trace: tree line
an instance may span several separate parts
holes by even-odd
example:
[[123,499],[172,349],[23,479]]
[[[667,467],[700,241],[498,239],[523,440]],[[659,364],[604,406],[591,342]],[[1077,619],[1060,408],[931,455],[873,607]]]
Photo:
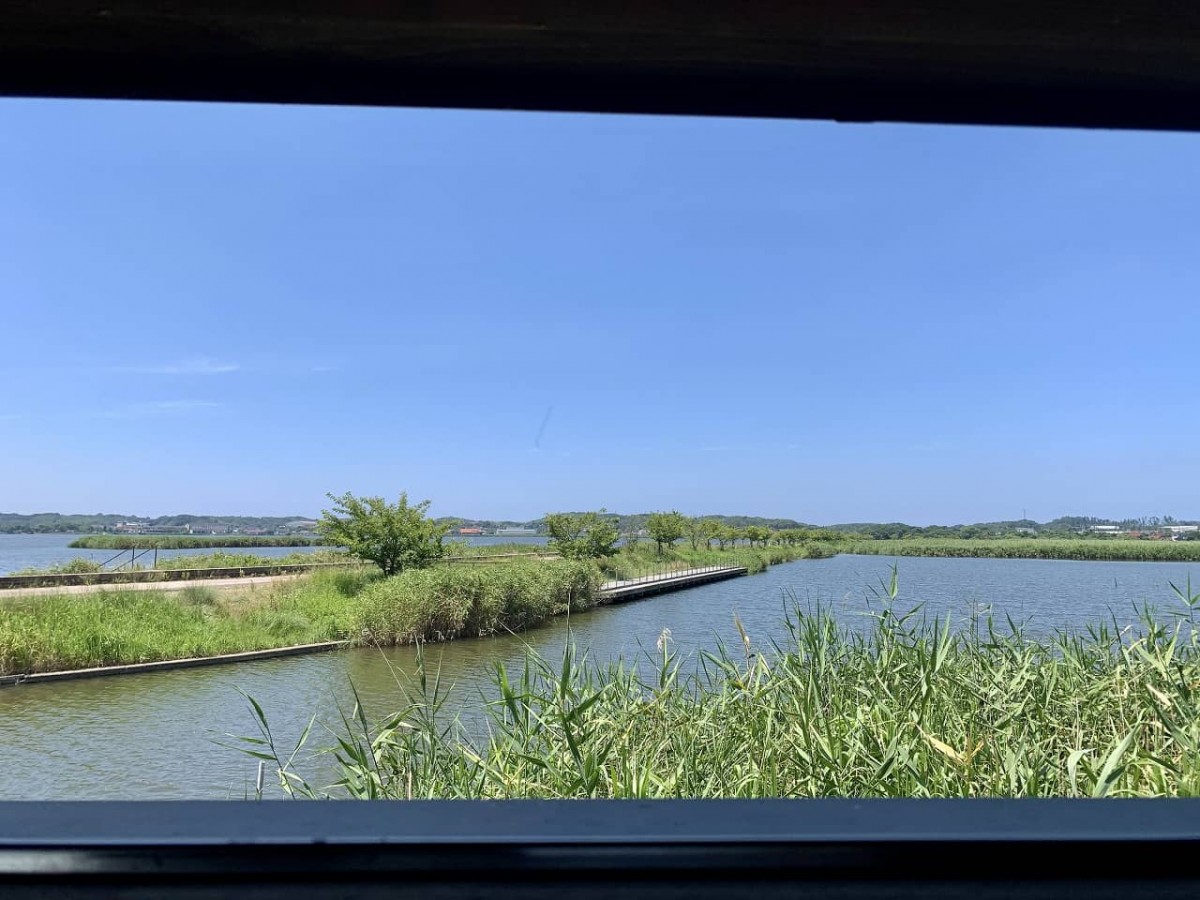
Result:
[[[733,526],[714,517],[688,517],[675,510],[650,513],[645,518],[645,527],[634,533],[621,533],[619,516],[601,511],[548,513],[543,519],[550,549],[567,559],[598,560],[615,555],[623,538],[627,544],[639,544],[644,530],[660,555],[685,538],[693,550],[717,548],[724,550],[745,543],[752,547],[766,547],[770,543],[794,545],[807,541],[842,541],[847,536],[827,530],[795,528],[773,530],[763,525]],[[445,536],[459,523],[451,519],[433,519],[428,516],[429,500],[411,504],[403,491],[396,503],[389,503],[383,498],[328,494],[334,508],[323,511],[317,529],[328,543],[342,547],[359,558],[375,563],[388,577],[407,569],[424,567],[446,555]]]
[[678,542],[686,539],[693,550],[717,548],[723,550],[745,543],[752,547],[765,547],[772,543],[792,546],[808,541],[842,541],[847,535],[820,529],[791,528],[775,530],[763,525],[750,525],[740,528],[713,517],[688,517],[675,510],[650,513],[645,517],[645,529],[622,535],[616,517],[601,510],[587,513],[550,513],[544,519],[551,547],[567,558],[602,558],[616,553],[618,544],[623,536],[627,544],[640,542],[642,530],[654,544],[656,552],[661,555]]

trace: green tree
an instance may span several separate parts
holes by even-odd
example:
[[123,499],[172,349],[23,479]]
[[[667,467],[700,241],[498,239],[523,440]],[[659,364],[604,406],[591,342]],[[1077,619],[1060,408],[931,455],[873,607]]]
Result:
[[739,529],[732,526],[721,524],[717,530],[716,537],[720,551],[726,549],[726,545],[734,546],[741,535]]
[[389,504],[381,497],[356,497],[348,492],[343,495],[326,494],[335,505],[334,510],[323,510],[317,529],[332,544],[345,547],[355,556],[376,563],[386,576],[395,575],[407,568],[420,568],[442,556],[444,552],[443,538],[454,522],[434,522],[426,516],[430,501],[426,500],[414,505],[409,505],[406,492],[402,492],[396,505]]
[[690,517],[685,519],[684,531],[690,543],[692,550],[699,550],[702,543],[707,549],[709,537],[709,520],[696,517]]
[[712,518],[703,519],[703,524],[706,549],[711,547],[711,543],[714,539],[719,541],[722,525],[720,521]]
[[616,523],[602,508],[599,512],[575,513],[550,513],[545,516],[546,529],[550,539],[548,545],[566,559],[597,559],[614,555],[616,551],[615,545],[620,533]]
[[752,547],[759,543],[765,547],[772,534],[770,530],[764,526],[751,525],[746,527],[745,532],[745,536]]
[[673,510],[669,512],[654,512],[648,517],[646,526],[651,538],[655,541],[657,554],[662,555],[665,547],[671,545],[685,534],[686,518],[677,511]]

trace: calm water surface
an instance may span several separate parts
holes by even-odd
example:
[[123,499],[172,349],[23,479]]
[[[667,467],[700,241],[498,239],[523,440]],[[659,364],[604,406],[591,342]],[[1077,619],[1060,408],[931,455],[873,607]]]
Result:
[[[252,735],[256,730],[241,689],[264,706],[281,745],[290,746],[314,712],[321,724],[336,722],[338,706],[351,709],[350,682],[355,684],[372,718],[380,717],[402,705],[399,680],[412,674],[416,657],[411,649],[363,650],[211,668],[46,685],[0,687],[0,799],[163,798],[241,798],[252,786],[256,763],[220,745],[227,734]],[[675,649],[688,653],[738,639],[731,623],[736,612],[757,647],[784,636],[783,612],[790,599],[828,604],[847,625],[862,621],[872,595],[890,575],[891,558],[841,556],[778,566],[759,574],[575,616],[568,625],[576,644],[600,660],[634,657],[652,648],[663,627],[671,629]],[[1077,626],[1114,613],[1122,623],[1134,620],[1133,605],[1172,606],[1168,581],[1200,580],[1200,564],[902,558],[899,562],[901,596],[906,602],[923,601],[929,613],[968,619],[972,608],[984,603],[1037,629]],[[564,619],[523,635],[434,646],[426,656],[454,686],[455,703],[477,708],[488,670],[497,660],[516,664],[527,645],[555,660],[569,634]],[[328,732],[317,728],[315,744],[328,745]]]

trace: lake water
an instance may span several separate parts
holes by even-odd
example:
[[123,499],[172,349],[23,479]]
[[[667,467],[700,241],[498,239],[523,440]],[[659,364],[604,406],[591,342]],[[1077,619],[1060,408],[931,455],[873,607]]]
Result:
[[[385,651],[360,650],[199,669],[63,683],[0,688],[0,799],[86,799],[240,798],[252,787],[257,763],[221,745],[227,734],[254,735],[255,725],[240,689],[262,703],[281,745],[290,746],[314,712],[324,726],[336,721],[338,706],[350,710],[352,681],[373,719],[402,706],[398,681],[415,671],[415,653],[410,647]],[[891,558],[846,556],[779,565],[762,574],[725,581],[558,620],[526,634],[432,646],[426,657],[454,687],[456,702],[476,705],[490,667],[497,661],[515,664],[527,645],[552,659],[559,658],[569,629],[576,644],[597,659],[632,658],[653,647],[662,628],[671,628],[675,649],[692,655],[721,639],[736,646],[733,615],[739,616],[756,647],[767,648],[771,639],[784,637],[783,612],[791,601],[827,603],[847,625],[862,621],[873,593],[890,577]],[[1121,622],[1133,622],[1135,605],[1172,606],[1169,582],[1200,581],[1200,564],[906,558],[899,560],[900,594],[904,602],[923,601],[930,615],[951,614],[964,623],[980,603],[1029,623],[1033,630],[1078,626],[1112,614]],[[319,725],[313,742],[324,747],[333,741]]]
[[[0,576],[27,568],[44,568],[78,558],[83,558],[102,563],[119,555],[117,550],[70,549],[69,544],[82,535],[74,534],[0,534]],[[231,548],[225,552],[268,557],[278,557],[322,549],[314,547],[254,547],[250,548]],[[474,546],[484,546],[506,543],[546,543],[545,537],[504,537],[483,536],[479,537],[456,538]],[[163,558],[216,553],[220,548],[159,550],[158,557]],[[138,564],[149,565],[152,555],[139,557]],[[126,552],[123,557],[127,561],[130,555]]]

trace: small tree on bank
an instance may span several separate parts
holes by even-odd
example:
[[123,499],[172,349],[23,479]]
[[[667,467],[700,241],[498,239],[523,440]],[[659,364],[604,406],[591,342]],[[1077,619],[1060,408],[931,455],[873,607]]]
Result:
[[719,543],[722,529],[722,524],[718,519],[709,518],[703,520],[703,524],[706,549],[710,549],[712,541],[716,539]]
[[688,538],[693,551],[699,550],[702,543],[707,547],[708,545],[708,528],[707,521],[698,517],[686,518],[685,529],[685,533]]
[[655,541],[657,554],[662,555],[665,547],[671,545],[685,534],[685,517],[677,511],[651,513],[648,518],[646,526],[651,538]]
[[414,505],[409,505],[406,492],[402,492],[396,504],[389,504],[381,497],[356,497],[350,493],[338,496],[331,493],[327,495],[335,505],[334,510],[323,510],[318,529],[324,538],[336,546],[345,546],[353,556],[376,563],[387,577],[407,569],[423,567],[444,554],[443,538],[453,525],[449,522],[437,523],[426,516],[430,501],[426,500]]
[[608,517],[605,510],[578,514],[568,513],[550,513],[545,516],[545,523],[551,548],[567,559],[598,559],[614,555],[616,551],[615,545],[619,537],[619,531],[615,521]]
[[772,531],[764,526],[751,525],[746,527],[744,531],[745,536],[752,547],[759,545],[766,548],[768,542],[772,535]]
[[715,536],[720,550],[725,550],[727,545],[732,546],[737,538],[737,530],[731,526],[719,524],[716,530]]

